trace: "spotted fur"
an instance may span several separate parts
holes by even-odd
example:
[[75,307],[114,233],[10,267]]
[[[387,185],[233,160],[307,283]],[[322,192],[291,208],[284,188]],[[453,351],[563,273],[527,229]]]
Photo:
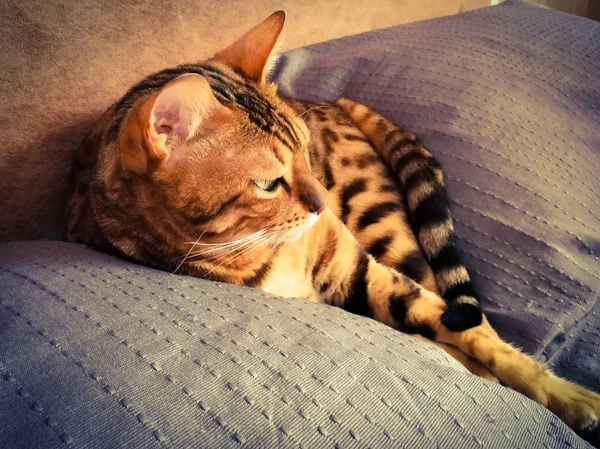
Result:
[[416,139],[366,107],[344,99],[333,102],[312,103],[279,97],[275,85],[265,81],[271,54],[283,25],[284,15],[279,11],[208,61],[166,69],[144,79],[108,109],[82,144],[74,164],[72,193],[69,202],[68,238],[162,269],[261,289],[282,297],[303,297],[370,317],[402,331],[422,335],[439,344],[473,372],[484,377],[498,379],[549,408],[577,430],[597,427],[600,413],[600,396],[559,378],[528,357],[501,340],[483,315],[466,271],[454,247],[452,221],[440,165]]

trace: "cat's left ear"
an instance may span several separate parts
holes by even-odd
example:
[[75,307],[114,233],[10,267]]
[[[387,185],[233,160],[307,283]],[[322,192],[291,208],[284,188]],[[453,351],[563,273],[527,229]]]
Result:
[[286,14],[281,10],[274,13],[261,23],[250,30],[234,43],[222,51],[216,54],[213,58],[241,71],[247,76],[260,85],[264,85],[272,62],[274,62],[274,49],[283,28],[285,22]]
[[168,83],[159,91],[144,101],[139,107],[132,111],[120,136],[121,159],[122,167],[127,171],[131,171],[141,174],[146,172],[152,164],[159,164],[167,160],[173,152],[181,148],[191,139],[196,136],[209,136],[223,125],[230,115],[230,111],[216,99],[207,80],[199,74],[186,74],[176,78]]

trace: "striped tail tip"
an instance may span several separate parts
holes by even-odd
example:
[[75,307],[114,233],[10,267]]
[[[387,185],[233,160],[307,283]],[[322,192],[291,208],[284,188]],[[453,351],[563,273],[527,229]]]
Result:
[[[442,315],[441,320],[442,323],[446,328],[452,332],[460,332],[481,325],[483,318],[483,314],[479,304],[471,302],[454,302],[456,303],[451,303]],[[469,298],[472,299],[476,301],[474,298]]]

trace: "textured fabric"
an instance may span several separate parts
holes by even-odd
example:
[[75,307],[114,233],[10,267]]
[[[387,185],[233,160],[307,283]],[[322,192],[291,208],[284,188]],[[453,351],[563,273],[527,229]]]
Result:
[[471,375],[437,347],[402,334],[379,323],[337,309],[300,300],[281,300],[253,290],[181,276],[138,266],[73,244],[43,241],[6,243],[0,246],[0,449],[81,447],[108,448],[336,448],[582,448],[589,447],[547,410],[513,391]]
[[600,23],[509,0],[501,5],[450,17],[368,33],[292,51],[284,56],[276,77],[283,93],[306,100],[333,99],[344,96],[368,105],[396,123],[417,134],[426,147],[439,159],[445,172],[460,249],[490,320],[502,336],[546,363],[559,374],[600,392],[600,303],[600,137]]

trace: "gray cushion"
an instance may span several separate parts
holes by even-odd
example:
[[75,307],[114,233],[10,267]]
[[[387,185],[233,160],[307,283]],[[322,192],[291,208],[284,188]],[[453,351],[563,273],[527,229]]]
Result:
[[117,448],[157,447],[200,448],[319,448],[323,447],[440,448],[554,448],[587,446],[547,410],[515,392],[472,375],[435,346],[406,336],[374,321],[337,309],[300,300],[281,300],[258,291],[181,276],[142,267],[72,244],[39,241],[0,244],[0,448],[63,448],[67,441],[72,447]]
[[502,336],[520,346],[561,375],[600,391],[600,364],[597,356],[600,345],[600,139],[600,23],[537,7],[512,0],[501,5],[451,17],[371,32],[286,53],[276,77],[285,94],[306,99],[335,99],[343,95],[368,105],[416,134],[443,165],[448,185],[459,246],[491,322]]

